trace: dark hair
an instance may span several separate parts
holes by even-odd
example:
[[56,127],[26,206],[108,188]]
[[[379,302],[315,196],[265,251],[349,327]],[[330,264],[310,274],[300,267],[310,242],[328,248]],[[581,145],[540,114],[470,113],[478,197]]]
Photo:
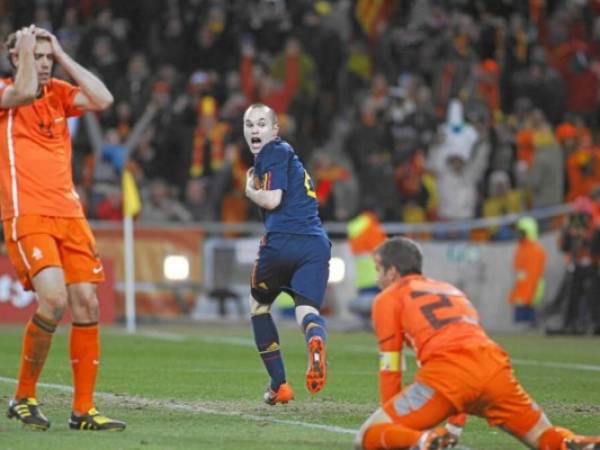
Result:
[[422,274],[422,253],[418,244],[412,240],[402,236],[389,238],[378,247],[374,252],[380,256],[381,264],[384,270],[394,267],[403,276],[410,274]]

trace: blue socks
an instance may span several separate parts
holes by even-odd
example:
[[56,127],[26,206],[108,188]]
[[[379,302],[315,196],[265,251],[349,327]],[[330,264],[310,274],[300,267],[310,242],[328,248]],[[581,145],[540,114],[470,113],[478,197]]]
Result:
[[305,335],[306,342],[308,342],[311,338],[315,336],[319,336],[325,343],[327,337],[325,320],[319,315],[315,314],[307,314],[303,319],[302,323],[302,327],[304,331]]
[[286,382],[285,370],[279,344],[279,338],[277,329],[273,320],[271,314],[260,314],[251,317],[252,326],[256,345],[268,373],[271,378],[271,389],[277,391],[280,385]]

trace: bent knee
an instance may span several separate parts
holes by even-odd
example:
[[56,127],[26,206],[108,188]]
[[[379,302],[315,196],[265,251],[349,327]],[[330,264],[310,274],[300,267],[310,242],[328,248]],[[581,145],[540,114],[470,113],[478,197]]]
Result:
[[249,303],[250,315],[253,316],[270,313],[271,309],[271,303],[264,303],[260,302],[253,297],[251,294],[249,298]]
[[382,408],[378,408],[363,424],[358,431],[353,442],[355,450],[362,450],[364,447],[364,443],[365,437],[371,426],[376,424],[387,423],[392,423],[392,420],[386,412]]

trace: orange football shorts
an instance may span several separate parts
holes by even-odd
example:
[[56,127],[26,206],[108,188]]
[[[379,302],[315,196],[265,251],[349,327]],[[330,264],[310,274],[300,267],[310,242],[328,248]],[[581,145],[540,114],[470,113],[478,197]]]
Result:
[[463,412],[485,418],[491,426],[501,426],[518,437],[523,436],[536,424],[542,414],[541,410],[523,388],[515,377],[508,355],[494,342],[490,341],[444,352],[431,357],[416,373],[415,379],[433,388],[447,398],[454,406],[458,412]]
[[96,249],[96,243],[86,218],[52,217],[33,215],[28,215],[5,220],[3,225],[8,255],[25,289],[33,291],[32,279],[39,271],[47,267],[60,267],[64,270],[66,284],[85,282],[95,283],[104,281],[104,270]]
[[457,349],[441,351],[431,356],[417,371],[414,378],[415,382],[387,402],[383,408],[393,421],[417,429],[430,428],[451,415],[463,412],[485,418],[491,426],[500,426],[518,437],[525,435],[538,421],[542,413],[540,409],[525,391],[515,377],[507,354],[493,342],[485,342]]

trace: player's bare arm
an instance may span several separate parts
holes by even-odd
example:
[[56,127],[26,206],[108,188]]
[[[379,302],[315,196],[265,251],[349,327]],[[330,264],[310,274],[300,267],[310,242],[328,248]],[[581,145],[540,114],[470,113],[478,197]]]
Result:
[[96,76],[78,63],[64,51],[58,40],[53,34],[46,30],[38,28],[38,35],[48,37],[51,43],[55,62],[61,65],[81,89],[74,99],[74,103],[76,107],[86,110],[101,111],[111,106],[114,100],[113,96],[102,81]]
[[5,88],[0,97],[0,107],[6,109],[12,108],[33,102],[36,97],[38,88],[38,80],[35,66],[34,51],[36,43],[36,38],[35,27],[33,26],[23,28],[16,32],[16,44],[10,51],[9,57],[11,61],[17,68],[13,84]]
[[272,190],[256,189],[254,186],[254,169],[250,168],[247,172],[246,186],[245,190],[246,196],[259,206],[268,210],[272,210],[278,207],[281,202],[283,191],[280,189]]

